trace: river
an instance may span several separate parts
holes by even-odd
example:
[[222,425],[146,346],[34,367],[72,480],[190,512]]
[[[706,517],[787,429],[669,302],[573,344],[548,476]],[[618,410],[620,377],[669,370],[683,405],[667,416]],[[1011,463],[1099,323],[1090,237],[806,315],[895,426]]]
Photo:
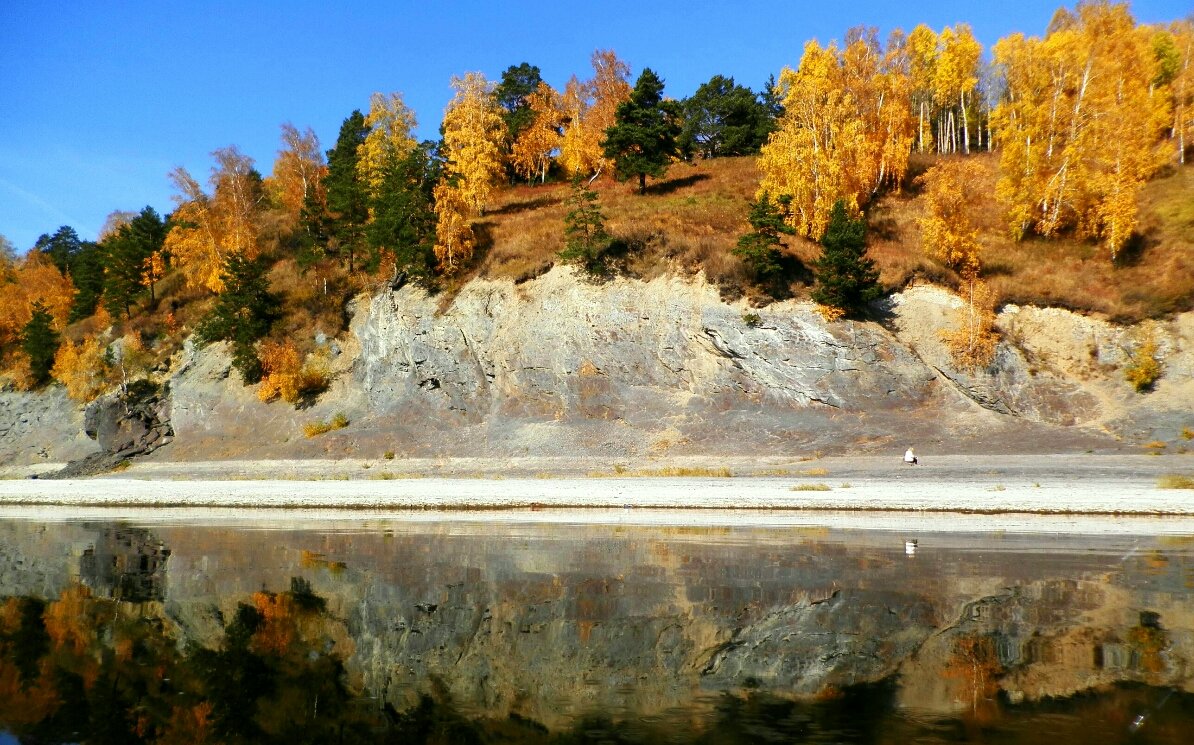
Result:
[[32,509],[0,520],[0,742],[526,742],[711,743],[808,742],[1189,743],[1194,727],[1194,538],[1154,518],[1068,520],[1060,533],[1035,519],[902,518],[890,522],[831,514],[670,513],[639,520],[613,509],[567,523],[546,512],[361,514],[232,513],[47,515]]

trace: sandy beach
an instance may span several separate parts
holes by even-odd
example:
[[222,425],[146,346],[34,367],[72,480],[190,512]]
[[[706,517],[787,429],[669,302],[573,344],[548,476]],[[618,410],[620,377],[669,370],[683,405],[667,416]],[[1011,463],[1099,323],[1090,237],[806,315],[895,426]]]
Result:
[[[62,506],[76,508],[273,510],[396,511],[546,511],[565,521],[586,510],[659,511],[913,512],[970,514],[1194,516],[1194,490],[1158,488],[1158,480],[1166,474],[1194,474],[1194,456],[1052,455],[1044,456],[942,456],[911,467],[888,458],[849,457],[808,460],[754,460],[621,463],[605,464],[558,459],[422,461],[245,461],[141,463],[119,474],[82,480],[0,479],[0,507]],[[698,469],[729,471],[730,477],[658,475]]]

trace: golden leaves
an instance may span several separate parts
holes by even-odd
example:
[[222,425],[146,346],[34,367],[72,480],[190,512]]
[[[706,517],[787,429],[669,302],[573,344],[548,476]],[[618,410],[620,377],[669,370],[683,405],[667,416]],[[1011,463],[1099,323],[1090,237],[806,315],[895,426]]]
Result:
[[386,94],[375,92],[371,97],[369,112],[364,121],[369,130],[364,141],[358,148],[359,159],[357,165],[358,173],[372,196],[376,194],[383,180],[385,167],[390,160],[405,157],[417,144],[413,135],[417,122],[415,114],[405,103],[401,93],[397,92]]
[[292,123],[281,124],[283,146],[274,164],[268,187],[275,202],[282,210],[287,225],[291,230],[299,224],[304,206],[308,199],[313,198],[318,206],[326,206],[326,192],[322,181],[327,169],[318,138],[310,127],[301,133]]
[[630,97],[629,66],[617,57],[613,50],[596,50],[590,59],[595,74],[591,80],[582,83],[574,76],[568,81],[563,96],[564,129],[561,145],[561,162],[567,171],[572,174],[591,175],[603,173],[611,163],[605,156],[602,147],[606,131],[615,124],[617,106]]
[[435,207],[437,217],[435,253],[437,258],[439,271],[446,274],[454,273],[460,266],[471,258],[475,247],[475,237],[472,229],[470,215],[470,206],[461,190],[447,182],[441,182],[434,189]]
[[529,125],[522,130],[512,148],[511,159],[515,171],[530,181],[539,176],[544,182],[554,153],[562,144],[561,128],[564,120],[563,101],[561,96],[545,82],[540,82],[536,91],[527,96],[527,103],[534,116]]
[[108,367],[105,358],[105,346],[96,337],[90,337],[77,344],[66,341],[57,349],[51,374],[54,378],[63,383],[70,398],[77,401],[90,401],[97,397],[107,386]]
[[984,169],[972,160],[944,160],[916,179],[924,188],[924,215],[919,219],[923,249],[966,277],[976,276],[981,266],[978,228],[974,225],[971,213],[975,202],[984,196],[977,191]]
[[507,130],[494,94],[494,86],[479,73],[472,72],[460,77],[453,77],[451,84],[456,93],[446,109],[442,125],[445,179],[454,181],[461,198],[471,211],[482,212],[493,186],[502,175],[504,162],[504,144]]
[[859,37],[843,51],[832,45],[824,49],[814,41],[806,44],[798,70],[783,69],[778,85],[785,111],[760,155],[759,164],[763,175],[759,191],[792,196],[790,223],[804,236],[817,240],[824,233],[833,204],[841,199],[853,215],[883,183],[899,183],[906,170],[915,125],[905,102],[910,83],[896,54],[882,54],[874,40]]
[[1158,67],[1147,30],[1137,26],[1125,6],[1102,3],[1079,4],[1076,15],[1053,27],[1043,40],[1013,35],[995,45],[995,61],[1006,69],[1008,94],[991,116],[1001,150],[1001,177],[996,191],[1007,207],[1009,227],[1017,238],[1031,230],[1048,237],[1073,229],[1078,236],[1102,238],[1113,259],[1131,237],[1136,225],[1136,199],[1146,179],[1156,171],[1166,157],[1160,137],[1170,119],[1169,95],[1153,90]]
[[216,150],[211,154],[215,161],[210,180],[213,191],[209,196],[194,178],[182,167],[176,168],[168,175],[177,192],[174,198],[179,205],[172,217],[173,226],[163,246],[175,259],[190,287],[205,287],[215,293],[223,291],[222,271],[228,256],[239,255],[251,259],[259,255],[258,222],[263,194],[260,179],[253,168],[253,161],[233,146]]
[[963,283],[964,303],[957,315],[957,328],[950,330],[942,330],[941,335],[949,349],[954,363],[961,369],[974,371],[988,367],[994,359],[999,337],[995,329],[995,318],[993,308],[994,296],[988,286],[974,275],[969,275]]

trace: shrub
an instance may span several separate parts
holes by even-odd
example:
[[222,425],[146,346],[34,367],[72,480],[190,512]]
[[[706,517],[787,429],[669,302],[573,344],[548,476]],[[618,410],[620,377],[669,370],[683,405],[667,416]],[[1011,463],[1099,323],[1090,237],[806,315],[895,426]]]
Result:
[[800,484],[791,487],[790,491],[802,492],[806,491],[811,492],[815,491],[818,492],[830,491],[831,487],[822,483],[812,483],[808,484]]
[[1194,489],[1194,477],[1188,475],[1176,474],[1168,474],[1161,476],[1158,480],[1158,488],[1167,489]]
[[1131,364],[1125,372],[1125,379],[1132,384],[1137,392],[1144,393],[1152,390],[1157,380],[1161,377],[1163,370],[1161,362],[1158,356],[1158,345],[1156,341],[1154,330],[1149,326],[1142,333],[1142,337],[1134,352],[1129,352]]
[[298,403],[304,396],[321,393],[327,388],[329,375],[322,358],[310,357],[304,362],[300,362],[300,353],[291,341],[266,340],[258,345],[258,355],[262,368],[262,378],[258,392],[259,399],[266,403],[278,397],[290,404]]
[[335,415],[328,421],[320,421],[310,422],[304,425],[303,430],[306,437],[311,438],[335,430],[342,429],[348,426],[350,422],[345,414],[341,412]]
[[762,320],[759,314],[752,312],[747,312],[742,317],[743,322],[750,328],[756,328],[761,324]]

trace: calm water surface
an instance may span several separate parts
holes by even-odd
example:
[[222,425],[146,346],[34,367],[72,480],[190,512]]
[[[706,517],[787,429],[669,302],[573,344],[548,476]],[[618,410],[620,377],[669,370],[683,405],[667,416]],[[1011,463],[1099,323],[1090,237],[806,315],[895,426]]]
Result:
[[910,548],[907,533],[814,527],[653,527],[572,525],[421,519],[302,521],[282,515],[240,524],[0,519],[0,742],[193,743],[498,743],[1192,743],[1194,734],[1194,538],[997,533],[926,533]]

